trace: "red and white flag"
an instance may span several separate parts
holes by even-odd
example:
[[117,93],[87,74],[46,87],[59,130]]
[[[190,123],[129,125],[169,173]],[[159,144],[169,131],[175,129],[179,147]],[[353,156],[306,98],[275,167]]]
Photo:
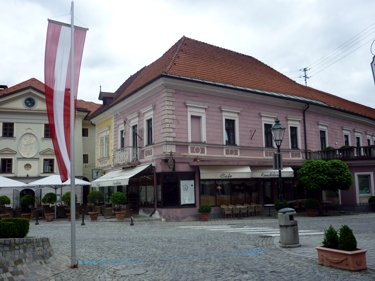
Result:
[[83,50],[87,29],[78,27],[74,27],[74,92],[74,105],[70,104],[71,66],[71,25],[49,20],[48,24],[45,55],[45,91],[47,111],[51,135],[57,161],[62,182],[68,181],[70,174],[70,109],[73,105],[75,113],[78,84]]

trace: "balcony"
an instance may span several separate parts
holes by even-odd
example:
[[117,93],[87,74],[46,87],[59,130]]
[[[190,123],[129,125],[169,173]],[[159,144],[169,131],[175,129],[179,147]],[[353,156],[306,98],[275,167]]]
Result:
[[113,156],[113,165],[115,166],[128,164],[136,162],[139,160],[139,149],[136,147],[124,147],[126,148],[121,148],[114,151]]
[[320,159],[322,160],[326,160],[339,159],[344,161],[351,160],[362,160],[375,159],[375,146],[361,146],[359,147],[351,147],[347,148],[333,149],[318,151],[310,152],[310,159],[316,160]]

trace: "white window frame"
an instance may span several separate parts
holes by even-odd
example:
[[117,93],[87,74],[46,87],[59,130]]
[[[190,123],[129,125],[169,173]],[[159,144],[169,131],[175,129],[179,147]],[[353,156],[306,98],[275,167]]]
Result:
[[[151,105],[141,110],[141,112],[144,116],[143,121],[143,127],[144,127],[143,131],[144,147],[152,145],[154,142],[154,122],[153,111],[154,107],[155,106]],[[147,144],[148,137],[148,133],[147,122],[150,118],[152,121],[152,144]]]
[[[374,196],[374,182],[373,173],[371,172],[357,172],[359,173],[354,173],[355,184],[356,194],[356,203],[360,203],[360,202],[359,198],[362,197]],[[371,191],[369,195],[360,195],[359,192],[358,175],[370,175],[370,177]]]
[[351,136],[350,131],[351,133],[351,128],[344,127],[342,128],[343,130],[343,140],[344,144],[342,145],[345,145],[345,135],[349,136],[348,137],[349,142],[349,146],[351,146]]
[[[121,149],[121,139],[123,136],[121,135],[121,131],[124,131],[125,133],[125,137],[126,135],[126,131],[125,131],[126,129],[123,121],[121,124],[120,122],[118,126],[117,143],[117,149]],[[126,138],[124,141],[124,148],[125,146]]]
[[297,129],[297,144],[298,148],[296,149],[301,149],[301,134],[300,123],[302,119],[301,117],[287,117],[288,122],[289,138],[289,145],[290,149],[292,149],[291,144],[292,146],[291,131],[290,127],[296,127]]
[[[272,126],[275,124],[275,120],[276,120],[278,116],[276,115],[265,113],[261,113],[262,123],[262,134],[263,148],[266,148],[265,145],[265,124],[271,124]],[[274,141],[272,137],[273,148],[277,147]],[[270,147],[266,147],[269,149],[271,149]]]
[[201,122],[200,126],[201,130],[200,135],[201,133],[201,140],[204,144],[207,141],[206,136],[206,110],[208,107],[208,105],[202,103],[192,102],[186,101],[185,103],[187,107],[188,121],[188,142],[191,142],[192,135],[191,128],[191,117],[194,116],[200,117],[200,122]]
[[227,119],[236,121],[235,122],[235,145],[239,146],[240,145],[239,132],[239,114],[241,110],[241,109],[229,107],[221,106],[222,114],[222,119],[223,125],[222,123],[223,131],[223,144],[226,145],[225,126],[225,120]]
[[[127,118],[128,122],[127,122],[129,129],[128,127],[129,133],[129,148],[131,149],[130,154],[130,155],[134,155],[133,150],[133,126],[137,126],[139,132],[138,117],[138,113],[134,113]],[[137,143],[139,147],[139,142],[137,139]],[[137,149],[139,148],[134,148]]]
[[109,128],[108,126],[104,128],[99,132],[99,159],[102,158],[108,158],[109,156]]

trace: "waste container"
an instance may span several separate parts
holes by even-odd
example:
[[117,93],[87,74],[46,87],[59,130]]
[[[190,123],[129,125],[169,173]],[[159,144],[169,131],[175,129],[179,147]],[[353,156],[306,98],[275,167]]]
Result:
[[284,208],[279,210],[278,214],[278,218],[280,230],[280,240],[279,242],[281,247],[291,248],[292,247],[298,247],[300,246],[299,242],[298,225],[296,220],[294,220],[294,214],[296,214],[295,210],[291,208]]

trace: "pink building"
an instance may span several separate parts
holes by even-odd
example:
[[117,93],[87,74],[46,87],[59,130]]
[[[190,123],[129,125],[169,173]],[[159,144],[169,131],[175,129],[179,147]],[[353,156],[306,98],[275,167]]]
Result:
[[[341,207],[356,206],[367,201],[368,197],[374,194],[375,149],[371,148],[375,140],[375,110],[297,83],[252,57],[183,37],[156,61],[138,71],[122,84],[115,93],[100,93],[104,106],[91,115],[91,121],[101,115],[113,116],[113,165],[100,167],[104,172],[104,176],[96,180],[96,186],[110,193],[119,190],[125,191],[132,200],[135,211],[158,215],[167,220],[190,220],[198,218],[197,208],[205,202],[213,207],[213,216],[221,216],[220,205],[249,203],[274,204],[279,197],[278,170],[273,170],[273,156],[277,150],[272,137],[271,129],[277,118],[286,129],[281,148],[283,167],[281,173],[283,182],[282,197],[289,201],[306,198],[306,192],[295,184],[296,172],[307,159],[342,159],[348,164],[353,176],[353,185],[349,191],[323,194],[324,199]],[[343,145],[354,146],[349,149],[342,149]],[[325,147],[333,147],[329,154]]]

